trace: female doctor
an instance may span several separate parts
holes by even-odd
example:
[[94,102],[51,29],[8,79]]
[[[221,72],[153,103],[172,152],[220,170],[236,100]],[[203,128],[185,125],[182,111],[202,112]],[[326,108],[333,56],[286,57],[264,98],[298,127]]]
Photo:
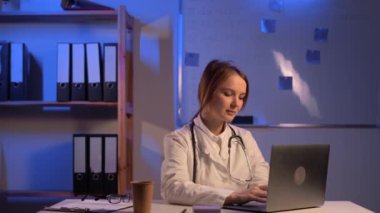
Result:
[[239,204],[251,201],[265,202],[267,193],[268,165],[264,159],[255,140],[249,131],[230,124],[233,119],[246,104],[249,92],[249,83],[246,76],[238,68],[227,62],[216,60],[212,60],[206,67],[201,78],[198,90],[198,97],[200,105],[199,111],[190,123],[166,135],[164,139],[164,159],[161,170],[161,195],[167,202],[187,205],[202,204],[222,205],[227,204]]

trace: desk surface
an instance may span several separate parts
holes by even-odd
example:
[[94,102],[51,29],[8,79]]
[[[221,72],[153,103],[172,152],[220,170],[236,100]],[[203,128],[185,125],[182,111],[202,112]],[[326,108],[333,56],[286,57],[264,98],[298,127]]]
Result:
[[[339,212],[352,213],[373,213],[373,212],[358,205],[352,202],[346,201],[326,201],[322,207],[316,208],[305,209],[288,211],[283,212],[290,213],[335,213]],[[153,201],[152,208],[152,212],[157,213],[169,213],[167,212],[179,213],[183,212],[185,208],[187,213],[192,213],[192,207],[190,206],[174,205],[168,204],[163,201]],[[242,212],[240,211],[222,209],[221,213],[231,213]],[[122,210],[119,212],[133,212],[133,207],[128,209]],[[52,211],[41,211],[38,213],[47,213]]]

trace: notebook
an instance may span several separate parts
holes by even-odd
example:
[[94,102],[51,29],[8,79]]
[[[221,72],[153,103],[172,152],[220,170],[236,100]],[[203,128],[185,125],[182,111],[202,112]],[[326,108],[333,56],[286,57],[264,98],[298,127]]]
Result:
[[227,205],[222,208],[254,212],[271,212],[287,210],[317,207],[323,205],[325,198],[326,183],[328,167],[329,153],[330,148],[328,144],[310,144],[306,145],[273,145],[271,152],[269,180],[267,201],[265,204],[256,202],[251,202],[241,205]]

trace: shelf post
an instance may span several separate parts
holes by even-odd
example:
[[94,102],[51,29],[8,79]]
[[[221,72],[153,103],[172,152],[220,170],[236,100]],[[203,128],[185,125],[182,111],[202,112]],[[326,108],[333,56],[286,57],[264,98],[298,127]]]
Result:
[[117,22],[118,36],[118,75],[117,79],[118,83],[118,110],[117,114],[118,120],[118,194],[127,194],[127,184],[131,181],[127,178],[128,170],[132,170],[127,167],[127,142],[128,144],[127,137],[126,106],[127,101],[126,98],[126,90],[127,86],[126,75],[126,17],[126,11],[125,6],[120,6],[118,10]]

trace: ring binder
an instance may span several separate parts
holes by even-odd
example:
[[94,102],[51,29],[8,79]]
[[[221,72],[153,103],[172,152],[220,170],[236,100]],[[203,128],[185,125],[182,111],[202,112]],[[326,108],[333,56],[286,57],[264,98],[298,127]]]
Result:
[[79,194],[87,194],[88,192],[88,171],[87,167],[88,163],[87,152],[88,154],[88,148],[86,136],[82,134],[75,134],[73,135],[73,139],[74,147],[73,145],[74,158],[73,163],[74,161],[73,182],[73,188],[74,194],[78,195]]
[[102,90],[101,77],[100,52],[100,48],[99,43],[87,43],[86,46],[86,59],[87,75],[88,83],[87,81],[88,100],[91,101],[102,101]]
[[10,100],[27,100],[27,82],[29,78],[29,66],[28,52],[26,47],[24,43],[11,43],[10,60]]
[[75,101],[85,101],[86,99],[85,75],[85,51],[84,44],[77,43],[79,44],[72,44],[72,80],[71,99]]
[[57,56],[58,56],[57,63],[57,101],[69,101],[70,99],[70,85],[71,87],[70,81],[71,63],[70,59],[71,55],[71,47],[70,43],[59,43],[57,46],[58,51]]
[[3,42],[1,42],[0,45],[0,101],[5,101],[9,99],[9,53],[9,43]]
[[113,102],[117,101],[117,48],[117,44],[104,44],[104,78],[103,93],[104,101],[109,102]]

